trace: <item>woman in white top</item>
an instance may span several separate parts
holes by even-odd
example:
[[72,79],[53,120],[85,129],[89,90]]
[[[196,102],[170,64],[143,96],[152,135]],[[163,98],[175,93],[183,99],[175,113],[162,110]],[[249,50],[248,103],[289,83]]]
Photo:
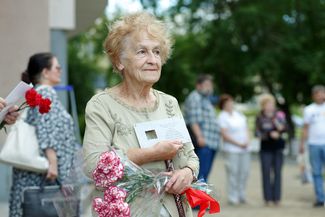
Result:
[[222,110],[220,114],[218,119],[221,130],[221,134],[223,141],[224,148],[226,160],[227,181],[228,185],[227,187],[228,195],[228,202],[233,205],[246,202],[246,196],[245,192],[246,184],[249,172],[250,164],[249,139],[249,134],[246,117],[242,114],[234,110],[233,105],[233,98],[229,95],[225,94],[220,97],[219,104],[220,109]]

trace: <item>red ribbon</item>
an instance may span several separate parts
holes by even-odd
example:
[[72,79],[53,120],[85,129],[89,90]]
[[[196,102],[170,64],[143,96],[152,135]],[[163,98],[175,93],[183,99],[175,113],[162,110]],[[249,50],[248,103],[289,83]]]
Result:
[[200,206],[200,211],[199,209],[198,217],[202,217],[205,214],[206,210],[206,209],[210,207],[209,213],[211,214],[220,212],[220,206],[218,202],[210,196],[204,192],[200,190],[192,189],[194,188],[189,188],[184,192],[186,195],[188,201],[192,208],[197,207],[195,206]]

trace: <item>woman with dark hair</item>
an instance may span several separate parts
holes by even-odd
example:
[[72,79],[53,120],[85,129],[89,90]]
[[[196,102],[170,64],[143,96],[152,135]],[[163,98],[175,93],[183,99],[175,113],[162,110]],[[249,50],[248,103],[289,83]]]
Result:
[[223,141],[224,148],[226,161],[225,163],[227,175],[228,183],[227,189],[228,193],[228,202],[233,205],[246,202],[246,195],[245,190],[250,168],[249,133],[246,117],[241,113],[235,110],[233,104],[233,98],[229,95],[225,94],[220,96],[219,102],[219,106],[222,111],[219,115],[219,123],[221,130],[221,134]]
[[39,144],[40,154],[48,159],[49,163],[48,171],[44,174],[27,171],[16,168],[13,168],[13,176],[10,197],[10,208],[9,217],[20,217],[23,215],[21,207],[21,194],[24,188],[28,186],[39,186],[45,177],[51,181],[57,179],[61,181],[66,178],[72,163],[73,156],[78,147],[78,144],[74,134],[74,124],[72,119],[59,100],[53,86],[60,83],[61,68],[56,57],[49,53],[38,53],[30,57],[27,69],[22,76],[22,80],[28,83],[31,82],[39,93],[45,98],[49,98],[52,102],[50,112],[46,114],[41,114],[35,109],[29,109],[25,121],[29,124],[35,126],[37,138]]

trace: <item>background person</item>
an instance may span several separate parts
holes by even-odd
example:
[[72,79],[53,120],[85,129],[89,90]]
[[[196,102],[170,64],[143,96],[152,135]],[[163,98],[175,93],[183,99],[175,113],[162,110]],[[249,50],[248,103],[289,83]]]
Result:
[[313,179],[314,189],[316,197],[316,200],[313,207],[324,207],[325,196],[324,191],[323,171],[323,167],[325,163],[325,135],[324,131],[325,127],[325,87],[321,85],[315,85],[312,90],[312,97],[314,102],[308,106],[304,110],[304,126],[300,146],[300,153],[304,153],[305,143],[309,144],[308,145],[309,153],[309,158],[311,166]]
[[273,96],[269,94],[261,95],[260,102],[261,111],[256,120],[256,134],[260,139],[260,155],[262,175],[263,191],[263,195],[265,203],[268,207],[272,201],[276,205],[278,205],[281,199],[282,174],[283,156],[283,151],[285,144],[285,140],[281,137],[286,130],[286,121],[284,113],[276,110],[275,104],[275,100]]
[[223,141],[223,149],[225,152],[225,162],[227,177],[227,184],[228,200],[229,204],[234,205],[241,203],[246,203],[246,185],[249,174],[250,166],[250,159],[249,142],[250,142],[248,126],[246,117],[241,113],[235,110],[234,109],[234,104],[232,96],[224,94],[220,96],[219,102],[219,106],[221,110],[218,119],[221,130],[221,134]]
[[50,53],[37,53],[30,57],[26,71],[23,75],[23,80],[27,83],[32,82],[42,96],[51,100],[51,110],[45,114],[40,114],[37,108],[29,109],[27,115],[26,122],[36,127],[36,133],[40,148],[40,154],[46,157],[49,162],[49,167],[46,174],[31,172],[23,170],[17,168],[13,168],[13,176],[10,197],[9,217],[19,217],[23,216],[21,205],[22,203],[22,192],[25,187],[36,186],[40,186],[45,174],[47,179],[52,181],[56,179],[63,181],[68,175],[72,162],[74,154],[79,146],[74,134],[74,124],[72,119],[59,100],[53,86],[60,83],[61,68],[56,57]]
[[195,145],[195,151],[199,158],[200,162],[200,168],[198,178],[207,181],[208,177],[210,173],[213,162],[218,149],[219,141],[219,129],[216,112],[214,106],[212,105],[210,97],[213,92],[213,79],[211,75],[206,74],[202,74],[197,77],[196,83],[196,89],[191,92],[185,101],[184,108],[184,117],[193,141]]

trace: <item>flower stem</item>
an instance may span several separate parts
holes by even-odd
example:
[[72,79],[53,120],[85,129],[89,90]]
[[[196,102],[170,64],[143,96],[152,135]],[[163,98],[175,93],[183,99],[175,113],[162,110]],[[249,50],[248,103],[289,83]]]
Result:
[[0,124],[0,130],[3,129],[4,129],[6,134],[7,134],[7,130],[5,126],[6,122],[4,121],[3,120]]
[[17,111],[20,111],[28,107],[27,103],[25,102],[23,103],[19,106],[19,107]]

